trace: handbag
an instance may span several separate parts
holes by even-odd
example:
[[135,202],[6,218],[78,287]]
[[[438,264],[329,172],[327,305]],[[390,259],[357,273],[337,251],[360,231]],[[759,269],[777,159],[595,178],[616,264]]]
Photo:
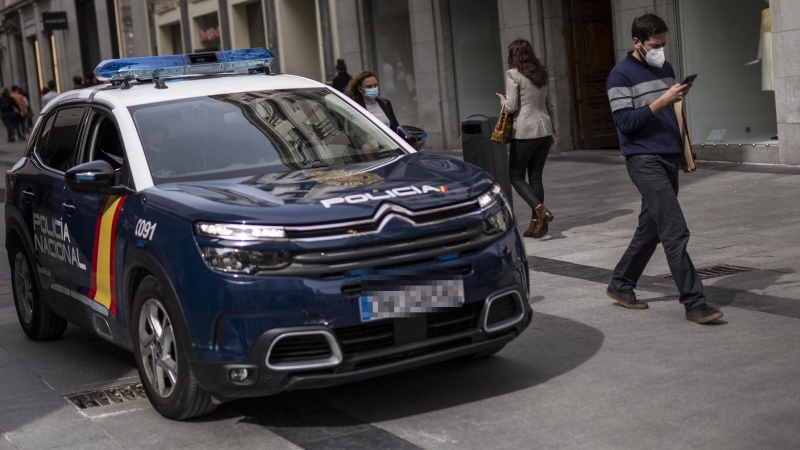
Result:
[[689,136],[685,113],[682,100],[674,104],[674,107],[680,132],[682,147],[681,160],[684,173],[690,173],[695,172],[697,168],[696,163],[696,155],[692,150],[691,140]]
[[504,105],[501,110],[499,117],[491,137],[491,141],[498,144],[506,144],[510,143],[512,131],[512,116],[507,111],[505,105]]

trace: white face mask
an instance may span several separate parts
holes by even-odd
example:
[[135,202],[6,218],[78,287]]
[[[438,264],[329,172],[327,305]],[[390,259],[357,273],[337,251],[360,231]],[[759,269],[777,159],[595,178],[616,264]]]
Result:
[[640,49],[640,53],[644,58],[648,65],[653,67],[660,68],[664,66],[665,60],[665,56],[663,47],[661,48],[653,49],[645,53],[641,53],[644,51],[643,45]]

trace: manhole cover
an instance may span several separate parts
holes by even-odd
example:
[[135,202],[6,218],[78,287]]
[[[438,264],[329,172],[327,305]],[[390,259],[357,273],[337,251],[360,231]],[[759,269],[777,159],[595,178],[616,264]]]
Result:
[[[758,269],[724,264],[716,265],[698,268],[697,271],[701,279],[705,279],[729,275],[738,273],[754,271]],[[673,278],[671,274],[663,274],[656,277],[660,278],[671,279]]]
[[148,398],[141,383],[108,388],[64,396],[66,399],[80,409],[84,409],[139,400]]

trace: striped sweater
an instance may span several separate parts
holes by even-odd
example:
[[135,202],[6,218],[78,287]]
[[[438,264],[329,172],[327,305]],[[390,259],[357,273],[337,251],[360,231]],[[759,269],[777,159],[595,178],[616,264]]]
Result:
[[652,67],[636,59],[630,52],[626,58],[616,65],[609,76],[606,87],[623,154],[629,156],[640,154],[681,154],[682,147],[676,114],[673,107],[667,106],[655,116],[649,106],[675,83],[675,75],[672,67],[667,61],[662,68]]

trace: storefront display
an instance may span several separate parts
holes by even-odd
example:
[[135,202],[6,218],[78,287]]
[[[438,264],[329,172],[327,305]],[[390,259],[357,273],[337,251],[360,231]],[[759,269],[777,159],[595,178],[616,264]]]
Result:
[[[771,36],[771,15],[768,2],[749,0],[679,0],[678,5],[680,59],[683,75],[699,74],[686,101],[687,118],[693,142],[699,145],[769,145],[777,147],[777,126]],[[752,61],[754,54],[758,59]]]

